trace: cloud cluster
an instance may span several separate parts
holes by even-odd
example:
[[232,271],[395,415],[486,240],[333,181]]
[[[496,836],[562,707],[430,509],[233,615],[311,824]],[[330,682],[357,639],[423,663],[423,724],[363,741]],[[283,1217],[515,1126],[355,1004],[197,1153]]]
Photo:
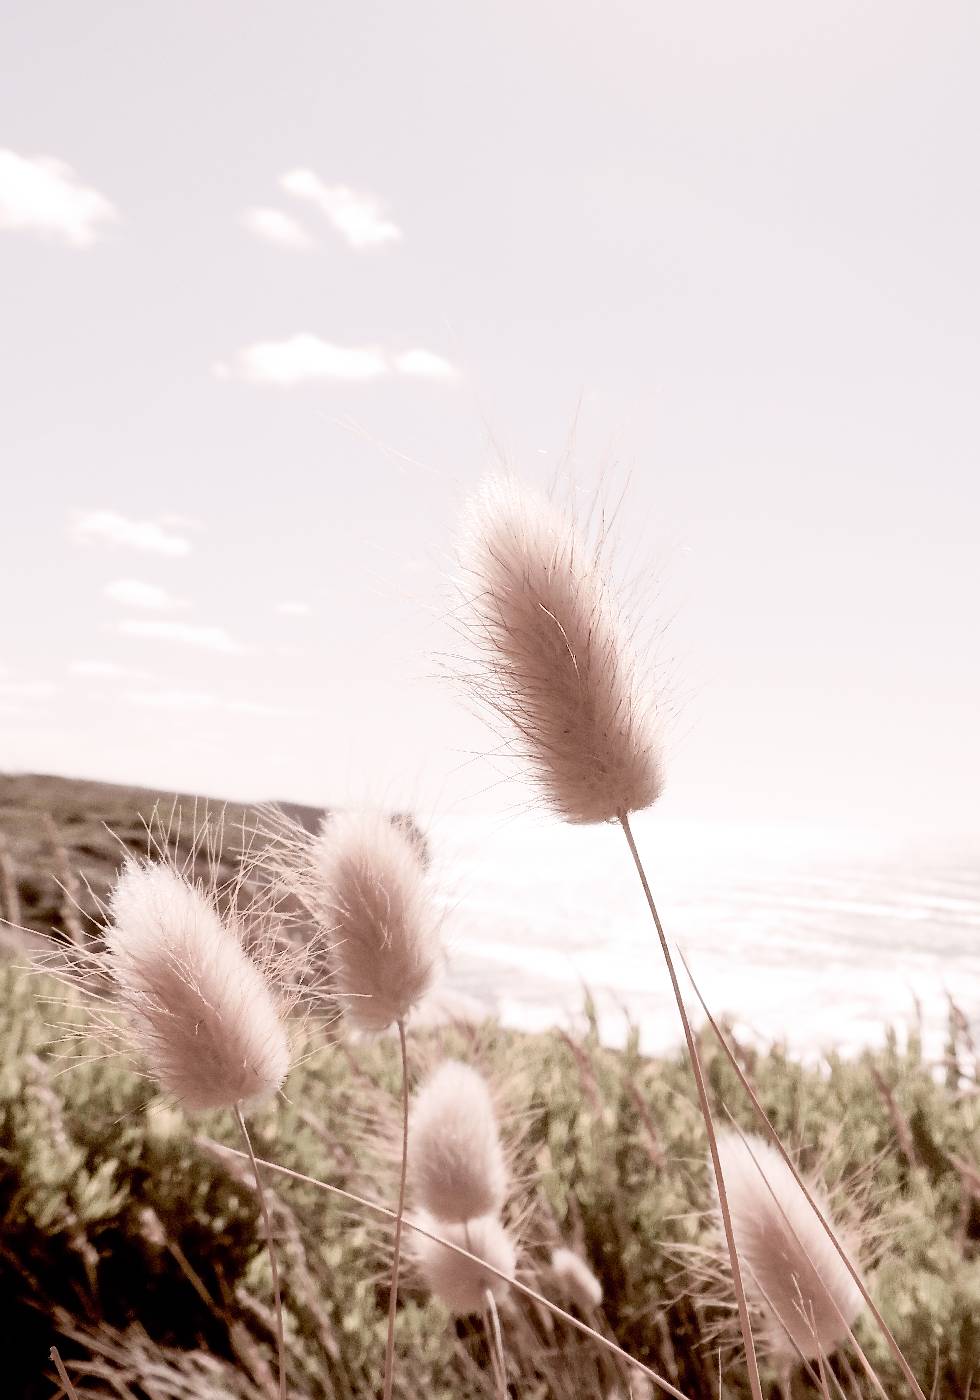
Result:
[[128,619],[117,623],[114,629],[122,635],[144,639],[179,643],[205,650],[232,655],[244,655],[249,649],[235,639],[222,626],[184,623],[158,620]]
[[294,169],[281,176],[281,185],[286,192],[315,206],[337,233],[341,235],[350,246],[358,250],[386,245],[400,240],[402,236],[400,227],[385,215],[382,203],[373,195],[355,190],[345,185],[327,185],[310,169]]
[[336,345],[310,333],[299,333],[283,340],[258,342],[240,349],[230,362],[220,362],[213,367],[216,377],[286,387],[307,383],[329,381],[367,382],[395,374],[402,376],[450,382],[458,377],[458,371],[446,360],[433,352],[420,348],[392,354],[379,347],[345,347]]
[[314,239],[299,221],[283,211],[268,207],[253,207],[244,212],[241,219],[242,225],[255,236],[284,249],[296,251],[306,251],[316,246]]
[[25,157],[9,149],[0,148],[0,228],[34,233],[58,239],[78,248],[89,246],[97,240],[104,226],[117,218],[116,210],[110,201],[96,189],[82,184],[69,165],[46,156]]
[[170,557],[179,557],[190,553],[190,541],[156,521],[141,521],[132,519],[112,510],[97,509],[77,513],[72,523],[70,533],[76,543],[103,543]]
[[119,579],[107,584],[103,590],[106,597],[121,605],[147,611],[170,611],[187,605],[181,600],[176,598],[165,589],[157,585],[134,579]]

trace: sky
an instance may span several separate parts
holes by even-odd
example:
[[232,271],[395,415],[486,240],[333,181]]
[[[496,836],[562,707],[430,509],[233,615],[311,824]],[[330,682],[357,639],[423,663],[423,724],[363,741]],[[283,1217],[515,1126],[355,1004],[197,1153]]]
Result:
[[486,755],[493,742],[439,672],[451,647],[452,545],[460,508],[483,474],[505,465],[535,485],[568,480],[583,499],[624,490],[621,555],[647,579],[647,622],[666,722],[669,814],[726,821],[806,822],[950,837],[975,834],[980,768],[980,416],[980,196],[976,173],[980,8],[971,3],[587,3],[392,3],[34,3],[0,13],[0,467],[2,474],[0,769],[49,771],[228,796],[407,803],[426,814],[507,810],[516,794]]

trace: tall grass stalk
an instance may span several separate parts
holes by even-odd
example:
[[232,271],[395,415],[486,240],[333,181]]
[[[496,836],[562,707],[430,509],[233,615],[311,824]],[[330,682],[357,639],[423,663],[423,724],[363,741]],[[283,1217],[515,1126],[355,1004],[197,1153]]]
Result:
[[631,631],[608,580],[604,562],[605,529],[595,546],[580,532],[571,513],[506,476],[487,480],[473,499],[464,521],[459,557],[469,595],[469,613],[461,624],[474,654],[471,663],[456,671],[457,679],[492,720],[503,722],[534,776],[544,804],[569,824],[621,823],[661,942],[684,1032],[710,1148],[728,1247],[752,1400],[762,1400],[762,1388],[737,1250],[735,1246],[709,1105],[695,1043],[669,949],[629,825],[629,814],[652,807],[663,789],[663,757],[652,686],[642,683]]
[[409,1090],[407,1045],[404,1017],[397,1020],[400,1050],[402,1081],[402,1137],[398,1200],[393,1247],[392,1271],[389,1299],[383,1390],[383,1400],[391,1400],[393,1382],[394,1338],[397,1307],[408,1159]]
[[734,1233],[729,1202],[724,1180],[717,1139],[696,1041],[692,1030],[670,950],[642,861],[633,835],[628,815],[625,811],[619,814],[619,821],[636,868],[663,952],[683,1029],[688,1053],[696,1084],[699,1102],[708,1140],[724,1232],[730,1260],[740,1328],[745,1347],[749,1382],[753,1400],[762,1400],[762,1389],[744,1285]]
[[253,1170],[266,1238],[273,1284],[278,1362],[278,1388],[279,1400],[286,1400],[286,1359],[281,1287],[277,1254],[273,1239],[272,1221],[266,1194],[251,1140],[240,1106],[236,1105],[234,1111],[241,1134],[245,1142],[249,1159]]
[[761,1122],[765,1127],[772,1145],[786,1163],[818,1221],[828,1236],[863,1298],[903,1376],[917,1400],[926,1400],[925,1394],[886,1321],[864,1282],[860,1272],[852,1262],[826,1217],[819,1207],[787,1150],[781,1141],[755,1090],[709,1009],[686,959],[681,952],[682,962],[707,1019],[717,1040]]
[[[95,1012],[95,1021],[110,1044],[117,1041],[145,1068],[161,1089],[190,1113],[232,1110],[252,1161],[269,1250],[277,1321],[280,1400],[286,1397],[286,1365],[279,1272],[266,1197],[243,1115],[243,1106],[278,1094],[290,1066],[291,1050],[284,1014],[288,1008],[290,960],[276,954],[277,922],[269,910],[253,921],[233,905],[222,910],[214,880],[209,888],[193,882],[171,859],[138,861],[129,858],[117,880],[109,900],[110,921],[102,932],[102,947],[91,952],[78,946],[62,980],[84,987],[86,974],[96,967],[107,977],[114,1001]],[[206,840],[210,832],[206,824],[195,839]]]
[[491,1289],[487,1289],[485,1293],[486,1303],[486,1325],[494,1374],[501,1400],[507,1400],[508,1390],[506,1371],[506,1364],[500,1320],[495,1298]]
[[404,1208],[408,1162],[408,1059],[406,1033],[407,1016],[432,987],[441,960],[440,923],[426,878],[425,864],[416,839],[378,811],[354,811],[331,816],[311,842],[304,833],[289,834],[272,856],[272,868],[313,915],[322,935],[336,938],[323,989],[342,994],[346,1019],[359,1031],[372,1036],[397,1026],[401,1055],[402,1089],[402,1132],[398,1204],[392,1263],[383,1380],[383,1400],[391,1400],[394,1368],[394,1340],[402,1246],[401,1220]]

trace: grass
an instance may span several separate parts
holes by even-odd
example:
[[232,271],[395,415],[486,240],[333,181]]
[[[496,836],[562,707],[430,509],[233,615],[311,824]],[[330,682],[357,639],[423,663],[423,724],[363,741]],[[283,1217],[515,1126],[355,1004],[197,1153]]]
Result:
[[[69,1069],[51,1023],[66,1014],[48,1003],[53,987],[0,963],[0,1315],[4,1320],[4,1393],[31,1399],[58,1394],[47,1352],[57,1343],[82,1396],[121,1394],[143,1400],[275,1395],[275,1330],[269,1262],[249,1168],[208,1147],[207,1139],[240,1146],[231,1114],[191,1123],[156,1095],[147,1081],[89,1044]],[[523,1280],[553,1296],[547,1256],[560,1243],[579,1249],[603,1284],[600,1328],[694,1399],[747,1396],[746,1372],[737,1350],[723,1246],[708,1208],[711,1192],[703,1124],[685,1057],[644,1058],[633,1038],[622,1051],[604,1048],[589,1017],[583,1034],[524,1035],[492,1025],[412,1031],[416,1074],[442,1056],[470,1059],[507,1088],[523,1181],[507,1222],[520,1228]],[[951,1006],[948,1053],[942,1065],[926,1063],[916,1037],[853,1060],[802,1067],[777,1046],[764,1053],[735,1047],[775,1126],[807,1167],[860,1188],[874,1237],[871,1289],[927,1393],[963,1400],[980,1388],[980,1086],[967,1026]],[[303,1183],[272,1177],[272,1209],[283,1271],[290,1386],[294,1400],[375,1396],[385,1344],[391,1229]],[[81,938],[119,863],[120,843],[142,852],[158,793],[50,778],[0,778],[0,912],[28,931],[8,938],[23,952],[33,929]],[[250,1119],[258,1153],[295,1170],[392,1204],[395,1182],[376,1154],[377,1139],[397,1126],[399,1047],[395,1037],[353,1045],[308,1043],[281,1100]],[[479,1321],[453,1323],[408,1269],[397,1310],[395,1396],[458,1400],[495,1395],[485,1333]],[[607,1353],[513,1294],[501,1314],[512,1391],[526,1400],[577,1400],[645,1392]],[[699,1045],[713,1116],[757,1127],[733,1069],[707,1032]],[[889,1397],[906,1393],[876,1328],[863,1318],[857,1333]],[[832,1364],[847,1397],[871,1396],[873,1389],[843,1352]],[[236,868],[235,834],[251,809],[226,810],[226,874]],[[796,1377],[793,1395],[818,1393],[805,1376]],[[86,1012],[77,1004],[67,1013],[84,1034]],[[705,1286],[705,1274],[721,1269],[722,1287]]]
[[[94,1346],[134,1355],[177,1348],[168,1375],[188,1368],[195,1397],[207,1393],[197,1368],[229,1364],[215,1394],[273,1392],[274,1335],[268,1262],[248,1171],[216,1156],[201,1138],[239,1145],[229,1115],[193,1125],[150,1093],[146,1082],[115,1062],[97,1058],[67,1071],[54,1054],[42,983],[8,967],[0,980],[0,1214],[0,1307],[6,1323],[4,1361],[12,1395],[51,1396],[47,1350],[58,1342],[71,1374],[81,1378]],[[521,1208],[524,1275],[547,1293],[546,1254],[559,1241],[579,1247],[603,1283],[605,1324],[625,1348],[697,1399],[718,1396],[720,1363],[726,1396],[742,1396],[745,1370],[715,1337],[725,1311],[703,1294],[700,1249],[717,1250],[701,1121],[684,1058],[644,1059],[633,1042],[620,1052],[601,1047],[593,1027],[576,1042],[558,1032],[528,1036],[491,1026],[418,1033],[421,1051],[474,1058],[507,1084],[518,1114],[527,1184]],[[925,1062],[915,1039],[847,1063],[832,1056],[820,1070],[803,1068],[778,1050],[746,1057],[763,1102],[782,1135],[801,1146],[804,1165],[821,1160],[832,1178],[873,1175],[871,1203],[883,1236],[872,1289],[927,1392],[964,1398],[980,1379],[980,1186],[975,1175],[980,1124],[980,1093],[961,1040],[941,1075]],[[272,1210],[281,1236],[290,1374],[298,1396],[349,1397],[375,1394],[386,1328],[388,1231],[307,1186],[276,1177]],[[292,1072],[285,1100],[254,1116],[256,1148],[271,1160],[364,1194],[379,1195],[364,1137],[391,1113],[399,1082],[397,1043],[385,1040],[356,1047],[326,1046]],[[397,1320],[396,1395],[456,1399],[492,1395],[482,1330],[452,1322],[408,1276]],[[502,1312],[508,1363],[522,1397],[606,1396],[617,1381],[616,1367],[597,1348],[514,1300]],[[701,1049],[714,1109],[752,1128],[730,1065],[705,1039]],[[901,1382],[873,1327],[863,1324],[858,1334],[889,1395],[901,1393]],[[850,1396],[872,1393],[839,1360],[833,1363]],[[79,1393],[116,1394],[105,1380],[91,1380]]]

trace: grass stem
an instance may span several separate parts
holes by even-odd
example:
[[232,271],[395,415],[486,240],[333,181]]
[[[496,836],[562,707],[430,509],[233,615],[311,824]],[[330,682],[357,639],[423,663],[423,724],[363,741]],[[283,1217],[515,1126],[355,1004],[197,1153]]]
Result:
[[507,1400],[508,1390],[506,1375],[506,1365],[500,1321],[495,1299],[491,1290],[487,1289],[485,1293],[487,1305],[486,1324],[493,1368],[498,1389],[501,1400]]
[[859,1290],[904,1377],[917,1400],[926,1400],[925,1395],[891,1330],[870,1294],[859,1272],[850,1259],[829,1222],[819,1208],[789,1153],[785,1148],[749,1080],[711,1013],[684,957],[681,953],[685,969],[717,1040],[768,1133],[772,1143],[792,1173],[803,1194]]
[[240,1130],[245,1142],[254,1175],[267,1241],[274,1294],[278,1358],[278,1390],[279,1400],[286,1400],[286,1360],[281,1288],[276,1248],[274,1244],[271,1218],[266,1194],[259,1171],[259,1167],[240,1106],[236,1104],[235,1113]]
[[684,1033],[706,1131],[718,1194],[721,1216],[730,1259],[740,1327],[745,1349],[749,1383],[753,1400],[762,1400],[762,1388],[744,1288],[710,1107],[696,1043],[689,1020],[669,947],[638,850],[636,846],[627,813],[622,812],[619,819],[648,904],[664,955]]
[[393,1383],[394,1357],[394,1338],[400,1265],[402,1232],[406,1187],[408,1152],[409,1093],[408,1080],[408,1059],[404,1018],[397,1021],[400,1043],[402,1082],[402,1147],[398,1202],[394,1236],[392,1270],[389,1300],[387,1336],[384,1369],[383,1400],[391,1400]]

